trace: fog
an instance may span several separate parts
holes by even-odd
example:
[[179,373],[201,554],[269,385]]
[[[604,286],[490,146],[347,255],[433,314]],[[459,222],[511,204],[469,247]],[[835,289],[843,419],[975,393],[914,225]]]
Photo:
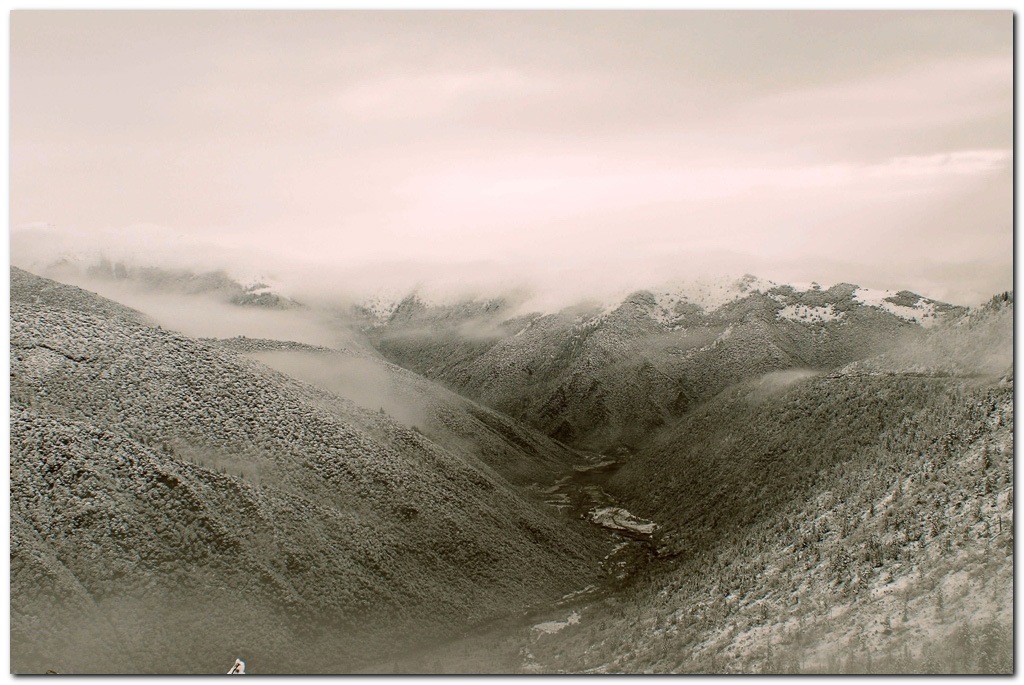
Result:
[[[371,264],[330,263],[330,256],[300,257],[252,248],[236,250],[186,237],[169,230],[148,226],[137,235],[134,227],[107,231],[101,237],[51,226],[14,227],[11,236],[11,263],[31,272],[63,280],[67,267],[58,274],[51,271],[53,264],[89,266],[103,259],[135,266],[153,266],[197,272],[224,271],[243,284],[257,280],[270,283],[276,293],[315,307],[342,308],[375,300],[397,301],[412,293],[429,303],[501,297],[517,304],[516,312],[552,312],[584,302],[607,304],[639,289],[656,289],[665,284],[727,278],[732,280],[748,273],[780,283],[821,283],[825,288],[842,281],[870,288],[895,290],[906,289],[936,300],[967,306],[979,304],[998,292],[1013,289],[1011,250],[999,254],[1010,260],[1005,267],[995,267],[982,257],[935,261],[913,258],[926,239],[917,237],[918,247],[908,246],[897,252],[870,253],[874,239],[847,232],[853,242],[849,247],[811,261],[785,251],[773,257],[715,248],[678,248],[659,254],[655,245],[642,254],[620,253],[614,263],[584,264],[560,260],[539,250],[535,258],[463,259],[456,251],[446,260],[396,260],[385,254]],[[75,282],[94,291],[108,286]],[[960,240],[942,249],[959,250]]]
[[[624,315],[589,339],[570,330],[575,313],[594,314],[632,292],[749,274],[781,284],[849,283],[972,306],[1014,286],[1014,15],[1011,11],[905,12],[16,11],[10,14],[9,232],[11,264],[132,306],[163,327],[196,338],[262,338],[328,348],[243,352],[249,359],[357,404],[322,398],[340,426],[298,412],[281,432],[254,430],[267,412],[228,416],[198,393],[196,434],[238,425],[241,447],[231,455],[166,439],[177,457],[237,478],[198,478],[179,490],[125,491],[113,509],[93,497],[91,469],[49,469],[50,489],[20,494],[69,506],[12,509],[21,572],[12,581],[12,668],[88,672],[224,672],[240,656],[254,673],[433,667],[418,656],[474,663],[429,641],[460,634],[481,642],[478,668],[520,673],[536,666],[594,662],[602,670],[670,666],[735,606],[690,573],[751,533],[766,542],[796,480],[765,481],[753,500],[732,488],[735,468],[684,483],[645,443],[680,431],[676,416],[713,396],[726,378],[741,381],[752,405],[810,383],[818,371],[796,367],[751,378],[746,347],[763,335],[774,304],[744,313],[738,340],[694,372],[686,354],[714,343],[717,327],[649,334],[629,346]],[[640,514],[682,502],[713,526],[693,537],[666,515],[650,545],[613,557],[575,513],[565,519],[542,498],[584,458],[576,449],[608,442],[608,454],[638,453],[666,482],[616,475],[608,490]],[[999,378],[1012,370],[1012,315],[1005,311],[927,333],[918,330],[869,362],[879,368]],[[28,377],[45,400],[23,408],[29,418],[60,410],[84,429],[149,437],[150,406],[110,399],[96,408],[56,403],[32,365],[63,347],[59,330],[23,333]],[[501,297],[502,304],[462,317],[440,310],[369,333],[356,304],[381,312],[414,292],[428,306]],[[846,353],[840,329],[808,328],[808,334],[769,331],[778,348],[755,352],[793,364]],[[225,274],[236,283],[196,294],[157,279],[104,277],[89,269],[104,260],[129,267]],[[909,454],[883,450],[890,467],[863,472],[879,479],[918,462],[931,437],[946,408],[931,404],[904,419]],[[540,335],[473,361],[517,314],[558,312],[549,342]],[[528,621],[573,606],[594,614],[559,637],[536,635]],[[872,597],[865,558],[853,548],[843,597]],[[759,667],[770,670],[774,632],[791,624],[763,612],[766,640],[721,634],[768,654]],[[259,282],[289,302],[282,308],[233,302],[231,293]],[[442,382],[553,431],[554,441],[444,388]],[[301,398],[269,386],[249,389],[257,405],[302,407]],[[335,463],[305,462],[307,439],[342,442]],[[893,571],[921,564],[920,547],[884,544]],[[971,529],[954,542],[961,559],[998,549]],[[290,436],[300,457],[274,466],[245,450],[272,450]],[[999,501],[972,476],[961,494],[991,515]],[[53,374],[104,374],[102,357],[54,365]],[[108,519],[135,507],[138,527],[122,546]],[[624,643],[647,634],[690,646],[676,654]],[[191,381],[198,359],[142,371]],[[864,316],[864,338],[888,338],[897,321]],[[116,543],[105,560],[75,542],[85,533]],[[276,473],[303,474],[287,497],[274,495]],[[692,597],[704,618],[671,626]],[[433,461],[445,468],[416,483],[405,475]],[[167,524],[141,521],[149,510],[176,514]],[[383,360],[383,353],[440,381],[428,380]],[[499,524],[485,539],[464,523]],[[716,426],[700,416],[693,439]],[[609,472],[588,471],[598,492]],[[722,502],[751,507],[720,516]],[[15,456],[38,466],[38,454],[24,450]],[[399,430],[377,411],[426,436]],[[337,498],[342,479],[354,497]]]
[[407,427],[423,428],[429,417],[427,398],[410,392],[410,382],[402,383],[382,360],[350,356],[291,350],[281,350],[252,353],[248,355],[264,364],[294,378],[328,390],[366,409],[374,411],[382,410]]
[[[61,601],[43,596],[33,605],[38,614],[33,635],[12,635],[12,673],[43,673],[50,670],[63,674],[226,674],[236,657],[244,659],[249,674],[292,673],[347,673],[367,657],[359,648],[382,650],[358,628],[343,628],[333,620],[328,630],[316,626],[323,618],[295,621],[276,603],[240,590],[207,582],[200,596],[169,590],[159,582],[149,591],[118,591],[102,597],[67,596]],[[401,639],[403,626],[394,626],[391,642]]]
[[792,386],[802,381],[819,375],[820,371],[810,369],[794,368],[770,372],[760,377],[747,397],[748,401],[754,404],[764,402],[784,392]]
[[937,372],[978,378],[985,382],[991,382],[1007,374],[1013,378],[1013,340],[1014,336],[1013,309],[1004,307],[999,310],[977,313],[955,326],[941,327],[927,331],[923,336],[907,335],[888,350],[884,358],[903,368],[925,372]]
[[358,345],[358,338],[350,332],[345,323],[327,312],[306,309],[278,309],[254,306],[242,306],[225,301],[212,294],[190,294],[156,290],[132,281],[92,277],[79,271],[65,268],[58,270],[41,269],[36,273],[91,291],[144,313],[157,324],[192,337],[227,338],[240,336],[299,342],[311,345],[337,348]]

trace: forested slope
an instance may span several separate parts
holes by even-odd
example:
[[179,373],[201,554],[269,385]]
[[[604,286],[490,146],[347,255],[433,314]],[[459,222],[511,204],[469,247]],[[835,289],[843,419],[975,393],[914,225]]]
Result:
[[1012,295],[933,330],[914,346],[825,375],[773,375],[733,387],[691,412],[617,473],[611,491],[629,500],[634,513],[658,521],[657,552],[661,561],[651,565],[650,577],[619,597],[588,607],[580,624],[531,646],[533,657],[544,669],[676,672],[1012,672],[1013,514],[1013,371],[1001,368],[1012,350]]
[[[556,631],[522,631],[518,636],[492,637],[526,672],[829,673],[1008,673],[1013,671],[1013,413],[1012,356],[1012,293],[932,329],[902,349],[827,373],[779,371],[734,386],[689,412],[621,467],[607,486],[634,514],[657,522],[649,564],[616,592],[578,601],[550,618],[566,622]],[[466,642],[450,653],[475,664],[481,649]]]
[[580,453],[505,415],[466,399],[419,375],[389,362],[374,352],[361,349],[333,349],[249,338],[234,338],[220,341],[220,345],[242,352],[270,367],[351,400],[365,409],[386,413],[404,425],[426,436],[452,453],[465,456],[469,462],[489,467],[509,482],[520,485],[552,482],[563,476],[569,467],[583,463],[584,458]]
[[456,455],[378,411],[367,411],[330,393],[290,379],[236,353],[154,327],[129,310],[82,291],[12,270],[11,371],[12,669],[18,672],[217,672],[241,655],[254,671],[343,672],[405,644],[436,638],[474,621],[562,594],[593,572],[597,544],[589,531],[534,506],[493,470],[464,453]]
[[[822,463],[805,488],[782,485],[784,496],[735,486],[745,497],[715,497],[711,513],[682,518],[684,508],[663,504],[652,511],[677,512],[660,522],[669,530],[660,554],[678,556],[652,567],[651,577],[615,599],[588,607],[580,624],[531,646],[533,657],[546,670],[625,672],[901,672],[966,673],[1012,671],[1013,524],[1013,413],[1011,388],[953,389],[931,407],[915,412],[888,434],[889,445],[867,448],[854,457]],[[699,481],[676,491],[678,500],[701,499],[703,484]],[[951,411],[951,401],[964,409]],[[646,487],[661,489],[655,480]]]

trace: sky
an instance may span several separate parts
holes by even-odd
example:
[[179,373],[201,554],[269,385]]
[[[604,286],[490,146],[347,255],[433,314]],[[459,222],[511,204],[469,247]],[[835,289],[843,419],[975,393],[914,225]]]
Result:
[[523,281],[573,297],[688,278],[750,273],[777,281],[851,282],[870,287],[911,290],[958,304],[975,304],[1013,286],[1012,12],[577,12],[116,12],[14,11],[11,16],[10,201],[13,263],[29,266],[69,251],[100,250],[144,262],[202,268],[225,266],[304,279],[309,287],[399,287],[432,279],[485,289]]

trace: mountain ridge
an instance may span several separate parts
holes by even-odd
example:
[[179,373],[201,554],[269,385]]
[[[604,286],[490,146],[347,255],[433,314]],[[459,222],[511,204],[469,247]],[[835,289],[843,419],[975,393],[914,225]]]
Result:
[[543,507],[466,450],[458,454],[394,420],[232,352],[154,326],[136,313],[92,294],[12,269],[11,350],[12,388],[12,634],[17,672],[218,671],[221,661],[242,652],[257,656],[260,671],[345,672],[401,643],[432,639],[507,608],[560,597],[580,578],[594,574],[604,541],[584,521],[576,524]]
[[735,382],[770,371],[792,368],[832,369],[866,357],[920,334],[928,325],[962,316],[965,310],[909,294],[866,291],[850,284],[800,291],[749,277],[735,281],[734,297],[720,294],[707,309],[686,299],[665,300],[649,290],[635,291],[612,307],[577,306],[549,314],[518,314],[510,303],[492,300],[431,307],[412,297],[404,299],[385,321],[370,321],[363,329],[374,345],[388,359],[525,422],[562,441],[593,451],[632,449],[665,422]]

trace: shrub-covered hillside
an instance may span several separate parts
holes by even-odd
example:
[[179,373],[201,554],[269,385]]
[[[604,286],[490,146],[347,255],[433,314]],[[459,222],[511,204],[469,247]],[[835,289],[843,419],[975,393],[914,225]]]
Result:
[[[649,672],[1010,673],[1013,668],[1013,417],[1012,390],[1005,388],[945,394],[965,402],[966,410],[943,416],[931,409],[913,412],[889,436],[891,443],[866,449],[854,458],[822,462],[807,488],[785,486],[785,496],[760,497],[733,481],[737,497],[714,497],[708,514],[686,519],[679,508],[662,505],[657,510],[678,513],[659,521],[670,529],[661,554],[683,552],[653,568],[648,580],[617,597],[584,608],[579,624],[529,646],[535,669],[568,671]],[[715,472],[675,491],[678,500],[701,500]],[[659,490],[656,479],[646,486]]]
[[406,644],[439,638],[461,626],[562,594],[593,573],[597,544],[589,531],[537,508],[487,466],[451,452],[378,411],[367,411],[326,391],[298,382],[229,350],[153,327],[131,312],[96,296],[15,270],[11,274],[11,369],[12,669],[17,672],[218,672],[239,655],[256,671],[347,671]]

